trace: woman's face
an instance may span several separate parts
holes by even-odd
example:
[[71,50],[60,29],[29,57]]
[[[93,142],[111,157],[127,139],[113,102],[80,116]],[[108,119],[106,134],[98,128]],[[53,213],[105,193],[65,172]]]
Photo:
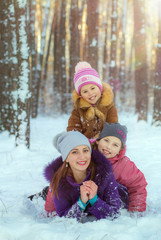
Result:
[[66,160],[66,162],[68,162],[73,172],[79,172],[83,171],[82,172],[86,171],[86,170],[88,167],[90,163],[91,159],[91,153],[89,147],[85,145],[82,145],[78,146],[71,150]]

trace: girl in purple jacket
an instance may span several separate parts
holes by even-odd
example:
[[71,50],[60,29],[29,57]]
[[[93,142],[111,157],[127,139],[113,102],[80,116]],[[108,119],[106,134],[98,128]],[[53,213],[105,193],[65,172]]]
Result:
[[120,208],[120,203],[116,180],[113,174],[110,162],[97,150],[94,150],[91,155],[91,147],[87,138],[79,132],[75,131],[70,131],[56,137],[56,148],[62,155],[55,160],[46,167],[44,173],[45,177],[50,183],[54,205],[57,213],[60,217],[64,216],[74,218],[80,221],[91,216],[96,220],[108,217],[115,218]]

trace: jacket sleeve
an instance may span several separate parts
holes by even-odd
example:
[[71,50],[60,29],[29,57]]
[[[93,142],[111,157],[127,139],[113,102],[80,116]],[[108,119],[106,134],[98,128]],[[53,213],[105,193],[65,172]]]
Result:
[[146,201],[147,193],[146,189],[147,183],[145,178],[144,175],[128,157],[124,157],[124,163],[122,167],[122,169],[119,169],[120,173],[120,175],[118,179],[116,180],[121,184],[128,188],[127,189],[129,194],[129,205],[128,210],[131,211],[137,211],[141,212],[146,210]]
[[82,216],[83,217],[87,215],[82,211],[81,210],[78,204],[78,200],[74,202],[72,201],[71,196],[72,194],[69,193],[67,194],[63,192],[62,191],[60,195],[59,193],[59,200],[56,195],[53,198],[57,214],[61,217],[66,216],[64,217],[72,218],[76,218],[77,220],[81,220]]
[[108,106],[109,109],[107,114],[106,121],[107,122],[110,124],[113,123],[117,123],[118,121],[118,116],[116,108],[113,102],[112,104],[111,102],[110,106]]
[[71,115],[68,121],[67,131],[71,131],[73,130],[77,131],[82,132],[82,125],[80,120],[80,116],[79,112],[75,109],[73,109],[71,113]]
[[119,196],[117,186],[113,173],[110,173],[108,179],[108,181],[106,181],[105,187],[100,197],[98,192],[98,198],[94,205],[91,207],[87,207],[87,212],[93,215],[98,219],[109,217],[113,218],[116,217],[117,213],[119,212],[120,204]]

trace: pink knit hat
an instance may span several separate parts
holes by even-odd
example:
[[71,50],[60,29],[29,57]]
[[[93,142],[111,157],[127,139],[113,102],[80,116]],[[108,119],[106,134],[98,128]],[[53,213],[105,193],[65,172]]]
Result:
[[100,89],[101,93],[102,91],[102,83],[100,79],[97,71],[91,67],[91,65],[87,62],[80,62],[76,65],[75,69],[74,80],[74,85],[77,92],[80,96],[80,90],[84,85],[91,84],[97,85]]

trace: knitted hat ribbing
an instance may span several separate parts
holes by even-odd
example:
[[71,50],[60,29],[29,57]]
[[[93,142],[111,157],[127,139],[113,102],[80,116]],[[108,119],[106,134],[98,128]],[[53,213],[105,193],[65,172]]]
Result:
[[96,139],[99,140],[108,136],[113,136],[119,138],[121,141],[123,146],[123,148],[126,142],[127,134],[127,130],[126,126],[124,126],[118,123],[112,123],[110,124],[106,122],[105,121],[103,129],[100,134],[98,138]]
[[79,62],[76,66],[75,68],[74,83],[75,88],[78,94],[80,95],[80,90],[84,85],[91,84],[97,85],[100,89],[101,93],[102,91],[102,83],[99,77],[98,72],[94,69],[93,69],[89,63],[85,62]]

